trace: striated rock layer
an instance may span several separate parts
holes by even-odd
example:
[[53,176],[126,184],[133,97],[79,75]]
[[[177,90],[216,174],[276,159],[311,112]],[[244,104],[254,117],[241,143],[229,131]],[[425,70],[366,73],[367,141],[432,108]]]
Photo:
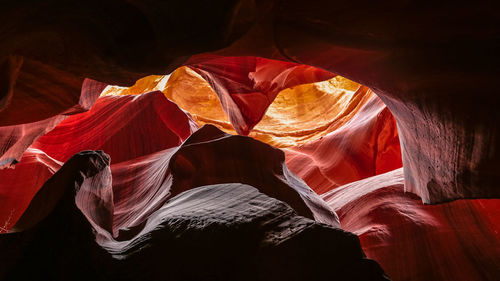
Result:
[[[194,57],[183,66],[177,69],[169,75],[151,75],[138,80],[130,87],[107,86],[100,96],[136,95],[152,91],[162,91],[166,97],[191,114],[200,126],[204,124],[212,124],[229,133],[248,135],[277,147],[296,145],[319,137],[327,132],[326,128],[333,123],[345,122],[352,109],[363,102],[362,94],[353,95],[361,85],[315,67],[255,57],[225,57],[206,54]],[[341,104],[348,104],[345,111]]]
[[391,113],[379,98],[366,88],[362,87],[354,94],[353,99],[364,99],[364,102],[349,104],[358,107],[345,109],[345,115],[339,122],[334,122],[327,128],[330,132],[321,138],[304,144],[285,148],[286,162],[292,171],[300,177],[319,194],[326,192],[341,185],[390,171],[402,167],[401,151],[396,123]]
[[499,18],[491,2],[462,3],[457,5],[450,1],[443,1],[434,5],[414,1],[399,3],[386,2],[382,4],[363,1],[340,2],[319,0],[314,3],[303,1],[282,2],[276,12],[272,27],[276,45],[280,47],[284,55],[298,62],[329,70],[370,87],[387,105],[397,120],[401,139],[405,176],[405,189],[419,195],[425,203],[439,203],[461,198],[499,198],[500,194],[498,187],[500,164],[500,136],[499,126],[495,126],[500,120],[500,115],[495,102],[497,89],[491,82],[499,75],[497,49],[500,30],[496,28]]
[[357,234],[368,257],[378,261],[393,280],[496,280],[500,273],[500,199],[469,199],[434,205],[423,205],[421,199],[413,194],[404,192],[404,184],[403,169],[401,168],[390,172],[347,184],[322,195],[326,202],[338,213],[343,229]]
[[269,106],[281,90],[302,84],[321,81],[333,78],[335,74],[310,66],[255,57],[232,57],[207,55],[192,56],[186,63],[191,68],[203,77],[217,94],[225,112],[238,134],[248,135],[254,126],[261,120]]
[[[310,1],[121,1],[21,1],[6,2],[0,11],[0,164],[6,168],[17,163],[18,170],[0,170],[0,214],[2,231],[8,231],[21,215],[31,198],[44,184],[56,186],[53,180],[45,181],[63,164],[44,151],[28,148],[33,141],[50,130],[69,115],[89,108],[94,100],[83,98],[82,87],[86,78],[102,81],[108,84],[126,86],[147,75],[169,73],[197,54],[209,52],[223,58],[250,57],[316,67],[366,85],[378,95],[393,113],[399,130],[404,164],[404,190],[418,194],[420,198],[403,193],[401,170],[328,191],[332,187],[385,171],[398,161],[392,145],[374,142],[396,140],[394,123],[385,109],[375,106],[368,110],[370,118],[358,123],[365,131],[340,126],[342,134],[317,134],[321,140],[304,146],[304,154],[289,141],[283,146],[294,152],[290,166],[326,198],[339,212],[345,227],[361,235],[363,246],[372,258],[377,256],[395,279],[498,279],[498,201],[484,198],[499,198],[500,143],[496,80],[498,76],[499,14],[490,1],[424,3],[420,1],[387,2],[314,0]],[[163,154],[174,153],[175,148],[150,148],[152,144],[164,146],[149,135],[133,134],[134,146],[144,142],[145,147],[130,149],[138,164],[114,146],[95,139],[87,131],[86,138],[72,137],[97,149],[102,146],[124,165],[102,170],[82,183],[83,190],[76,200],[94,226],[121,237],[134,236],[144,221],[161,206],[166,195],[144,192],[147,188],[123,188],[124,193],[114,192],[115,183],[106,180],[115,168],[117,186],[136,185],[127,172],[158,170],[169,166],[157,159],[171,159]],[[89,227],[65,233],[50,223],[25,257],[13,253],[29,244],[2,239],[2,253],[12,253],[2,257],[0,270],[23,274],[50,272],[42,279],[69,279],[68,272],[82,279],[97,265],[106,265],[106,259],[93,263],[75,261],[90,251],[103,252],[93,244]],[[257,95],[255,106],[251,94],[231,110],[238,113],[244,104],[252,124],[262,116],[262,95]],[[51,219],[72,228],[66,217],[78,213],[78,225],[89,224],[74,207],[72,193],[67,207]],[[352,151],[344,149],[340,153],[345,157],[329,158],[327,151],[336,151],[352,139],[361,145]],[[162,183],[164,178],[137,172],[141,184]],[[218,69],[206,74],[215,83],[232,75]],[[166,146],[179,144],[188,136],[173,133]],[[55,203],[61,191],[48,188],[47,196]],[[50,150],[66,160],[71,156],[53,146]],[[74,153],[87,148],[68,143]],[[121,234],[115,223],[132,228]],[[54,181],[74,186],[73,175],[67,180]],[[66,168],[80,175],[86,168]],[[475,201],[465,200],[441,203],[463,198],[483,198]],[[96,83],[92,97],[104,86]],[[196,182],[213,182],[214,178],[206,177]],[[362,169],[354,166],[360,156]],[[67,167],[79,166],[68,159]],[[244,120],[241,132],[249,128]],[[33,271],[26,270],[25,264],[32,265]],[[188,154],[188,163],[197,159]],[[103,182],[98,190],[93,182]],[[440,205],[421,205],[421,201]],[[262,81],[271,82],[273,74]],[[11,275],[5,279],[20,279]]]
[[[321,193],[346,183],[389,171],[402,166],[399,139],[394,118],[383,102],[369,89],[342,77],[337,76],[326,81],[304,84],[284,89],[278,93],[263,115],[261,121],[247,134],[253,138],[280,148],[284,148],[287,164],[293,171],[308,183],[316,192]],[[217,95],[206,80],[188,67],[181,67],[168,76],[150,76],[139,80],[131,87],[108,86],[100,96],[138,95],[151,90],[162,91],[166,96],[192,115],[198,125],[211,124],[228,133],[237,134],[225,112],[233,110],[218,100]],[[308,80],[285,70],[278,76],[304,82]],[[264,65],[278,69],[284,68],[279,62],[267,60]],[[241,63],[245,61],[256,62],[248,58],[233,62],[234,58],[226,58],[223,62]],[[237,71],[252,76],[250,68]],[[232,85],[239,89],[242,85]],[[216,62],[222,58],[216,57]]]
[[[281,200],[291,206],[298,214],[335,227],[339,226],[337,215],[332,211],[330,207],[299,178],[289,171],[285,165],[283,152],[247,137],[239,136],[232,136],[224,133],[212,126],[206,125],[191,135],[181,146],[157,152],[140,158],[111,165],[112,184],[110,179],[106,181],[108,186],[112,188],[112,199],[105,199],[107,203],[104,207],[104,217],[112,217],[110,225],[100,227],[119,239],[123,235],[128,236],[127,230],[131,229],[132,233],[143,223],[171,197],[197,186],[224,183],[239,183],[250,184],[266,195]],[[107,210],[114,210],[111,214]]]
[[197,126],[189,115],[172,102],[165,98],[161,92],[150,92],[138,96],[102,97],[98,99],[95,105],[90,111],[68,118],[49,133],[38,139],[32,146],[45,152],[60,161],[65,161],[74,154],[86,149],[103,150],[110,155],[113,163],[129,160],[161,150],[178,146],[193,132],[197,129]]
[[[418,193],[426,203],[438,203],[459,198],[498,197],[498,173],[500,162],[498,155],[499,133],[495,125],[500,119],[496,105],[496,87],[493,82],[498,76],[498,14],[489,1],[456,3],[449,1],[431,4],[417,2],[383,3],[360,1],[339,2],[322,0],[308,1],[256,1],[238,0],[213,3],[162,1],[121,1],[73,3],[74,1],[55,0],[49,3],[13,2],[3,8],[0,17],[2,43],[0,47],[0,100],[3,109],[23,112],[24,108],[4,106],[10,98],[14,99],[24,71],[19,62],[35,62],[57,71],[57,76],[51,71],[40,73],[40,77],[50,81],[56,76],[63,80],[75,78],[80,84],[86,77],[115,85],[127,86],[145,75],[169,73],[187,61],[190,56],[207,52],[226,57],[249,56],[286,61],[314,66],[343,76],[369,87],[388,105],[399,125],[404,157],[407,190]],[[78,96],[74,89],[69,88],[64,96]]]
[[104,181],[109,175],[109,157],[101,152],[88,151],[77,154],[71,158],[48,180],[37,194],[15,228],[28,228],[25,232],[4,234],[0,242],[2,249],[0,260],[4,266],[0,270],[0,278],[7,280],[11,278],[37,280],[103,280],[110,278],[118,280],[298,280],[309,278],[316,280],[331,280],[331,271],[321,270],[327,266],[334,269],[336,277],[343,280],[388,280],[377,263],[364,258],[357,236],[297,215],[287,204],[267,196],[249,185],[232,184],[205,186],[188,190],[170,199],[157,210],[149,216],[139,231],[127,238],[122,236],[120,240],[98,237],[98,242],[104,249],[96,244],[88,219],[99,235],[105,235],[106,231],[101,228],[105,220],[97,222],[95,218],[103,218],[103,204],[84,204],[97,198],[106,203],[106,189],[108,182]]
[[[36,139],[50,131],[68,116],[86,111],[90,109],[106,85],[102,83],[89,79],[85,79],[82,84],[72,81],[77,84],[72,86],[79,89],[80,95],[75,97],[67,96],[65,91],[69,86],[63,83],[68,81],[48,81],[38,82],[38,76],[33,77],[29,75],[29,81],[18,81],[21,91],[17,91],[15,97],[10,99],[8,108],[0,112],[0,169],[14,166],[21,158],[24,152]],[[43,72],[44,69],[38,69],[34,66],[32,71],[38,71]],[[59,90],[53,83],[61,83]],[[19,79],[23,79],[24,75],[21,75]],[[65,94],[57,93],[58,90]],[[18,108],[24,109],[20,112]],[[22,86],[26,86],[25,90]]]
[[8,169],[0,170],[0,227],[0,233],[5,233],[12,229],[12,228],[26,209],[34,196],[46,181],[61,167],[63,163],[52,158],[42,151],[35,149],[29,148],[24,154],[19,163],[17,164],[15,169]]
[[[130,228],[141,224],[150,214],[158,209],[167,199],[193,187],[211,184],[237,182],[250,184],[258,188],[261,192],[284,201],[291,205],[299,214],[333,226],[338,226],[337,216],[302,180],[289,171],[285,164],[283,152],[247,137],[227,135],[213,126],[206,125],[194,133],[180,146],[164,150],[164,147],[157,147],[157,152],[128,161],[116,163],[111,166],[112,177],[107,182],[112,191],[108,196],[114,196],[105,200],[106,204],[101,203],[97,205],[109,211],[102,216],[110,218],[105,229],[117,236],[121,228]],[[12,226],[16,221],[8,216],[9,212],[14,206],[22,212],[29,201],[26,194],[22,197],[7,193],[8,197],[3,199],[12,202],[2,210],[3,217],[10,220],[7,225]],[[59,146],[83,145],[92,144],[104,134],[91,138],[87,137],[84,142],[77,138],[59,138]],[[83,125],[93,119],[81,114]],[[18,185],[18,189],[23,190],[22,181],[17,182],[11,181]],[[56,154],[63,160],[70,155]],[[128,156],[129,150],[119,150]],[[2,189],[8,190],[8,185],[1,185]],[[38,184],[32,187],[37,192],[39,188]],[[37,162],[37,169],[45,168]],[[184,128],[189,128],[187,122]],[[136,135],[140,140],[142,135]]]
[[[94,159],[89,163],[112,163],[98,166],[103,168],[79,184],[79,192],[72,199],[83,213],[84,228],[77,231],[87,238],[62,243],[68,250],[86,246],[80,252],[93,258],[85,262],[82,278],[94,273],[99,278],[110,277],[95,268],[96,264],[118,269],[110,273],[115,279],[129,276],[153,278],[165,272],[129,271],[134,265],[143,267],[144,256],[156,258],[147,264],[165,268],[153,263],[158,259],[163,246],[170,243],[183,245],[192,239],[207,241],[211,236],[205,232],[203,220],[231,214],[218,209],[211,203],[226,206],[226,201],[233,209],[244,202],[230,200],[225,195],[240,199],[239,190],[219,192],[196,191],[192,204],[205,202],[198,218],[202,221],[190,222],[191,215],[175,213],[178,207],[166,208],[173,197],[184,198],[193,187],[224,183],[244,183],[254,186],[259,193],[277,199],[292,207],[299,215],[338,227],[335,211],[339,212],[343,228],[360,236],[361,244],[368,257],[380,262],[390,277],[399,280],[439,279],[443,280],[491,278],[497,275],[498,243],[496,216],[499,207],[496,201],[461,201],[435,206],[422,205],[420,198],[404,193],[402,169],[329,190],[337,186],[326,180],[315,182],[319,177],[309,170],[320,162],[304,165],[296,157],[294,167],[319,193],[323,187],[325,203],[284,165],[287,153],[301,149],[305,159],[324,159],[325,167],[334,164],[333,154],[324,153],[341,147],[352,154],[360,148],[358,156],[376,160],[341,162],[366,173],[352,175],[367,177],[390,168],[393,150],[397,137],[393,119],[379,99],[366,89],[356,96],[367,101],[354,104],[359,106],[339,128],[312,142],[282,151],[248,137],[228,135],[209,125],[198,130],[190,116],[158,92],[132,96],[102,96],[89,112],[71,116],[29,148],[15,170],[2,170],[1,194],[8,204],[2,204],[3,231],[26,231],[21,233],[2,236],[0,242],[5,250],[5,271],[14,274],[27,260],[32,264],[52,241],[49,235],[33,244],[23,241],[32,235],[29,229],[37,225],[52,209],[50,205],[65,197],[61,184],[51,184],[50,176],[62,166],[62,160],[73,166],[70,153],[89,147],[108,150],[118,160],[114,161],[101,153],[86,152],[76,157]],[[266,272],[289,278],[309,276],[321,279],[323,267],[332,267],[332,251],[320,232],[304,229],[315,234],[293,235],[297,226],[288,224],[281,229],[300,240],[285,247],[285,252],[265,251],[257,258],[276,265],[272,270],[257,262],[256,267],[264,266]],[[165,234],[157,228],[172,213],[187,219],[186,240],[155,239]],[[219,261],[238,260],[233,251],[217,251],[210,247],[204,252],[221,254],[220,259],[198,253],[199,262],[214,261],[211,274],[228,276],[231,272],[219,266]],[[354,278],[356,273],[381,272],[372,262],[363,260],[350,267],[342,262],[347,256],[341,255],[339,272]],[[231,224],[220,235],[229,243],[229,237],[241,235],[238,228]],[[318,266],[308,265],[312,270],[302,271],[305,267],[296,266],[296,260],[314,260]],[[66,273],[79,272],[72,258],[65,258]],[[20,244],[30,248],[39,243],[37,254],[17,252]],[[196,274],[200,271],[189,272],[181,266],[176,266],[173,274]],[[329,231],[324,238],[348,243]],[[337,167],[324,174],[339,177],[350,174],[346,172],[336,174]],[[86,128],[95,128],[100,134],[83,134]],[[233,246],[239,242],[231,243],[231,248],[243,253],[249,249]],[[125,137],[129,141],[126,150],[118,146]],[[54,260],[67,256],[54,249]],[[274,252],[287,257],[280,265]],[[265,279],[258,271],[245,275]],[[394,245],[400,248],[405,260],[395,253]],[[200,233],[189,228],[192,224],[202,227]],[[183,225],[176,216],[170,226]],[[27,170],[40,177],[25,177]],[[89,221],[98,237],[89,232]],[[179,249],[176,257],[189,254]],[[202,243],[198,248],[207,249],[209,243]],[[116,259],[128,260],[115,266]],[[321,241],[319,246],[309,241]],[[24,211],[31,200],[30,210]],[[202,212],[209,208],[213,214]],[[177,122],[168,121],[171,115]],[[344,141],[353,145],[341,146]],[[443,263],[443,258],[454,262]],[[200,193],[208,198],[202,201]],[[161,137],[160,142],[151,135]],[[183,262],[181,258],[171,263]],[[207,226],[207,233],[214,229]],[[267,209],[260,205],[258,210]],[[312,154],[305,158],[308,151]]]
[[152,92],[136,97],[113,97],[99,98],[94,107],[88,112],[71,116],[55,127],[55,129],[38,140],[29,148],[14,170],[8,169],[0,170],[0,213],[2,232],[8,231],[27,207],[32,197],[52,174],[59,169],[60,165],[76,153],[90,148],[105,150],[113,157],[113,162],[117,163],[153,153],[164,149],[176,147],[190,135],[197,127],[188,114],[184,112],[158,92]]

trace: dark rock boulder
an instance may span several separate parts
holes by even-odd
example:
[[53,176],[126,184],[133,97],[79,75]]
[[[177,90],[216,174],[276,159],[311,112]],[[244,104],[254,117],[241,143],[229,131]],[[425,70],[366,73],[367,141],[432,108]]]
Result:
[[[75,198],[85,181],[92,181],[109,168],[109,158],[102,152],[87,151],[75,155],[48,181],[33,200],[27,211],[16,225],[15,229],[25,231],[0,235],[0,261],[2,265],[0,272],[0,280],[388,280],[376,262],[366,259],[356,235],[297,215],[287,204],[263,194],[253,187],[238,183],[218,184],[190,189],[170,199],[141,225],[139,230],[129,237],[121,235],[119,240],[99,237],[99,245],[91,225],[75,203]],[[49,214],[40,220],[44,213]],[[35,227],[29,228],[39,220]]]

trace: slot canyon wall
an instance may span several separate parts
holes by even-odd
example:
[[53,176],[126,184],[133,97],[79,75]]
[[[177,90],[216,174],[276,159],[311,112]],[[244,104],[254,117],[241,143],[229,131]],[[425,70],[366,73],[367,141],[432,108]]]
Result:
[[[0,9],[0,169],[0,278],[76,279],[77,273],[97,280],[169,277],[157,259],[146,276],[131,269],[146,256],[164,258],[179,269],[169,276],[180,279],[191,274],[186,264],[229,279],[240,270],[251,280],[387,280],[385,275],[394,280],[494,280],[500,277],[500,192],[499,121],[496,80],[499,75],[500,16],[490,1],[425,3],[414,1],[193,1],[55,1],[10,1]],[[79,267],[77,259],[66,259],[64,272],[39,257],[48,253],[43,247],[78,232],[73,241],[58,247],[81,251],[89,262]],[[221,269],[219,264],[235,262],[216,250],[226,249],[254,266],[255,273],[242,268]],[[89,276],[100,262],[118,276]],[[24,265],[35,266],[34,272],[49,269],[47,275],[19,275]],[[161,248],[179,242],[171,254],[162,257]],[[207,255],[191,261],[197,246],[207,251]],[[189,246],[194,239],[215,244]],[[222,236],[205,236],[208,230]],[[55,253],[48,256],[61,263]],[[254,241],[247,247],[240,241]],[[72,256],[68,249],[61,257]],[[193,275],[194,280],[208,279]]]

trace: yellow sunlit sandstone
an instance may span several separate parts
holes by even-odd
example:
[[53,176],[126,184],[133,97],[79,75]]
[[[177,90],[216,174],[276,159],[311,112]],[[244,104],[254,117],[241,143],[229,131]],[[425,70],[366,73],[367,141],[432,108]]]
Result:
[[298,145],[317,139],[342,126],[361,108],[372,94],[367,88],[339,76],[326,81],[301,85],[281,91],[268,109],[264,117],[254,129],[250,135],[255,138],[277,147],[286,147]]
[[217,95],[206,80],[194,71],[188,67],[181,67],[174,71],[171,75],[166,88],[162,90],[166,97],[174,102],[183,109],[189,112],[200,126],[207,124],[211,124],[215,125],[227,133],[236,134],[225,113]]
[[[268,109],[263,118],[248,136],[281,148],[299,145],[319,138],[341,127],[357,113],[373,94],[369,89],[340,76],[338,76],[326,81],[301,85],[286,89],[280,92]],[[109,86],[102,92],[101,96],[123,95],[136,95],[152,91],[162,91],[166,97],[191,114],[199,125],[212,124],[218,127],[227,133],[236,134],[223,109],[217,95],[206,80],[190,68],[185,66],[177,69],[170,75],[163,76],[153,75],[142,78],[130,87]]]
[[129,87],[107,86],[103,91],[100,96],[109,96],[132,95],[137,95],[153,91],[157,91],[157,90],[161,91],[165,88],[168,81],[169,75],[151,75],[137,80],[133,86]]

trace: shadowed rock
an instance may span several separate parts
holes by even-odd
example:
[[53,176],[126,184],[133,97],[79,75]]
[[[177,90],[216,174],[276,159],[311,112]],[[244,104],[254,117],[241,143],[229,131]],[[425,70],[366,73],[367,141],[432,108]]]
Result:
[[[387,280],[377,263],[364,258],[357,236],[297,215],[287,204],[267,196],[250,186],[237,183],[223,184],[199,187],[184,192],[169,200],[146,220],[141,231],[132,237],[121,241],[110,239],[99,242],[105,247],[106,251],[97,244],[90,224],[74,203],[82,191],[81,187],[109,168],[109,158],[103,153],[90,151],[76,154],[52,177],[36,195],[27,211],[14,228],[25,231],[0,236],[2,270],[0,276],[3,280],[226,280]],[[48,212],[47,216],[32,228],[27,229],[38,221],[41,215]]]

